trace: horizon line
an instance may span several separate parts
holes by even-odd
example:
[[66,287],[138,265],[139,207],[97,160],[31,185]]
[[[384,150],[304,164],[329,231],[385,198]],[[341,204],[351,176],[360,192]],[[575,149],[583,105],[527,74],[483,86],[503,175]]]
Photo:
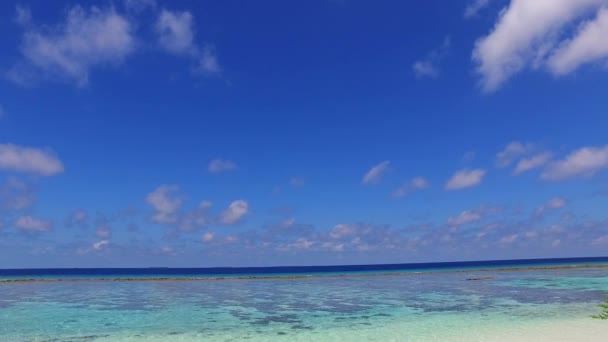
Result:
[[276,269],[283,268],[291,268],[324,267],[328,268],[337,267],[368,267],[389,266],[440,265],[464,263],[471,263],[512,262],[554,261],[565,260],[598,259],[606,259],[608,262],[608,256],[584,256],[582,257],[564,257],[542,258],[503,259],[464,260],[456,261],[415,262],[413,263],[385,263],[363,264],[346,264],[324,265],[283,265],[261,266],[220,266],[198,267],[183,267],[161,266],[124,267],[52,267],[6,268],[0,268],[0,271],[23,270],[75,270],[82,269],[86,270],[101,269],[166,269],[265,269],[272,268]]

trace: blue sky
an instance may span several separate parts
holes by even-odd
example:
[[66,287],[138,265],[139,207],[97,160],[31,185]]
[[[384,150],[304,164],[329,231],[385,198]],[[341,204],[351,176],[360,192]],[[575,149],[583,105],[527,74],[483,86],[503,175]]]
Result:
[[530,2],[521,0],[381,1],[328,0],[288,2],[118,0],[114,1],[1,2],[0,12],[0,267],[238,266],[379,263],[606,255],[608,244],[608,161],[607,118],[608,4],[605,0]]

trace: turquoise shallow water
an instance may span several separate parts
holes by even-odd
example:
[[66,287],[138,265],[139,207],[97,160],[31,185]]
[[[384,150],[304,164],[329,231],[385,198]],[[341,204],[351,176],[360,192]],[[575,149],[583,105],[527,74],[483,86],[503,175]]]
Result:
[[[303,340],[335,340],[350,337],[354,340],[437,341],[457,340],[455,336],[469,336],[465,340],[484,340],[471,337],[493,329],[515,329],[552,323],[589,320],[608,291],[608,268],[588,268],[586,269],[466,272],[412,273],[377,276],[314,277],[298,279],[284,279],[117,282],[104,281],[0,283],[0,341],[160,341]],[[492,277],[488,280],[466,281],[478,277]]]

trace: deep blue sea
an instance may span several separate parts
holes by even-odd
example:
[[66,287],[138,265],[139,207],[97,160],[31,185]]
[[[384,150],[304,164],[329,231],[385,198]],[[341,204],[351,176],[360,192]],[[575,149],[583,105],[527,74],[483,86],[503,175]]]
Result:
[[216,277],[281,276],[349,274],[366,273],[418,272],[474,270],[532,267],[545,267],[570,265],[574,266],[579,265],[608,264],[608,257],[587,257],[585,258],[562,258],[476,261],[448,262],[362,265],[307,266],[246,267],[189,268],[161,268],[157,267],[141,268],[57,268],[35,269],[0,269],[0,279],[37,278],[48,278],[91,277],[95,278],[120,277],[138,278],[159,277]]

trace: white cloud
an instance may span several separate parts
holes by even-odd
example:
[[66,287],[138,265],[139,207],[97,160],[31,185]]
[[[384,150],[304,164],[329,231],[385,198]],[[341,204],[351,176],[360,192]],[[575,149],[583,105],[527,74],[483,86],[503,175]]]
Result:
[[217,55],[214,48],[207,46],[202,50],[201,56],[200,54],[199,60],[198,71],[208,74],[218,74],[222,71],[218,61]]
[[405,182],[392,193],[392,196],[395,198],[400,198],[406,196],[408,193],[409,187],[409,183],[407,182]]
[[592,245],[607,246],[608,246],[608,235],[604,235],[594,239],[591,243]]
[[324,249],[327,249],[336,252],[340,252],[344,251],[344,243],[338,243],[331,241],[329,241],[322,244],[321,243],[321,247]]
[[277,250],[282,251],[301,250],[305,250],[311,248],[314,244],[315,246],[315,242],[305,238],[299,238],[294,241],[294,242],[281,245],[277,247]]
[[239,238],[233,235],[229,235],[224,238],[224,242],[227,243],[237,243],[239,240]]
[[0,186],[0,209],[7,209],[11,211],[16,211],[26,209],[32,206],[36,200],[36,194],[33,186],[16,178],[10,177]]
[[213,232],[205,232],[202,236],[202,238],[201,238],[203,242],[210,242],[214,239],[215,235],[215,233]]
[[348,225],[342,224],[338,224],[330,231],[329,236],[334,239],[340,239],[351,236],[357,231],[356,228]]
[[534,145],[530,143],[524,143],[517,141],[513,141],[506,146],[501,152],[497,153],[496,158],[496,165],[501,168],[507,167],[511,165],[516,160],[532,151],[534,149]]
[[562,208],[566,206],[568,202],[564,199],[559,197],[555,197],[549,200],[537,209],[534,216],[538,218],[543,216],[547,211],[552,210],[558,209]]
[[88,227],[88,223],[89,215],[87,211],[83,209],[78,209],[74,211],[66,218],[65,225],[68,227],[75,227],[84,228]]
[[204,200],[198,206],[198,207],[182,215],[178,218],[179,223],[178,226],[180,230],[185,231],[193,231],[199,228],[204,227],[212,223],[213,220],[210,214],[209,210],[212,206],[212,202]]
[[551,159],[552,155],[550,152],[538,152],[534,155],[532,155],[538,148],[534,144],[517,141],[513,141],[504,147],[505,148],[496,155],[496,166],[500,168],[508,167],[517,162],[512,174],[517,175],[527,171],[539,168],[547,163]]
[[180,55],[193,55],[197,54],[197,48],[194,42],[193,15],[188,11],[178,12],[174,12],[166,10],[162,10],[156,23],[156,28],[158,35],[159,44],[166,50],[172,53]]
[[433,50],[424,58],[417,61],[412,64],[412,69],[416,77],[420,78],[427,77],[434,78],[439,76],[440,72],[439,65],[447,53],[451,45],[451,40],[449,36],[444,39],[444,40],[441,46]]
[[388,170],[390,165],[390,161],[384,161],[374,166],[363,176],[362,182],[365,184],[374,184],[379,183]]
[[229,160],[215,159],[211,161],[210,162],[208,166],[208,171],[212,173],[220,173],[222,172],[235,170],[238,166],[233,162]]
[[489,5],[490,1],[488,0],[471,0],[470,2],[465,9],[464,13],[464,17],[468,19],[477,16],[480,11]]
[[417,177],[413,179],[412,178],[411,185],[413,189],[422,189],[426,188],[430,186],[430,183],[425,179],[421,177]]
[[528,231],[530,232],[526,232],[525,235],[526,237],[531,239],[535,238],[539,236],[539,232],[535,231]]
[[32,21],[31,11],[28,7],[24,7],[20,5],[17,5],[16,8],[15,19],[16,23],[23,26],[27,26],[31,25]]
[[133,25],[126,16],[118,14],[112,7],[103,9],[94,6],[87,10],[79,6],[75,6],[68,10],[65,22],[54,26],[43,26],[36,28],[31,23],[29,12],[19,9],[17,13],[17,20],[24,28],[21,50],[24,60],[9,71],[9,78],[18,83],[25,84],[34,82],[41,78],[52,78],[57,77],[75,82],[82,87],[88,83],[90,70],[94,66],[120,63],[135,50],[135,39],[133,35]]
[[516,241],[519,237],[519,235],[517,234],[510,234],[512,235],[508,235],[501,238],[499,242],[503,244],[510,244]]
[[445,187],[446,190],[457,190],[476,186],[481,183],[482,180],[486,173],[485,169],[475,169],[471,170],[467,169],[462,170],[458,171],[446,182]]
[[96,221],[96,233],[97,237],[102,238],[109,238],[111,235],[111,224],[109,220],[104,217],[99,217]]
[[211,214],[212,202],[208,200],[203,200],[196,206],[188,210],[183,209],[184,196],[178,192],[178,187],[174,185],[161,185],[146,197],[146,201],[153,207],[154,211],[151,217],[152,222],[168,225],[172,228],[177,228],[171,233],[188,232],[192,232],[214,223],[214,219]]
[[72,213],[71,217],[71,221],[75,223],[79,223],[87,221],[88,215],[87,211],[82,209],[79,209]]
[[0,169],[38,174],[44,176],[48,176],[63,172],[64,168],[62,163],[54,154],[49,151],[35,148],[18,146],[13,144],[0,144]]
[[108,245],[109,245],[109,241],[107,240],[101,240],[93,244],[93,249],[97,250],[101,250],[102,249]]
[[439,70],[437,66],[432,62],[428,60],[420,60],[412,63],[412,69],[415,75],[420,78],[425,77],[429,77],[433,78],[439,76]]
[[567,201],[561,198],[557,197],[555,197],[548,201],[545,205],[546,208],[550,208],[555,209],[564,207],[567,203]]
[[15,222],[15,226],[23,230],[37,232],[45,232],[51,230],[52,226],[51,222],[46,220],[38,219],[34,218],[30,216],[23,216],[18,218]]
[[476,210],[467,210],[462,212],[457,216],[448,218],[448,224],[452,226],[456,226],[465,224],[478,221],[480,220],[482,216],[480,211]]
[[[606,43],[602,41],[598,46],[592,46],[603,28],[604,18],[599,14],[595,24],[585,27],[566,43],[560,43],[564,34],[568,33],[567,26],[580,19],[590,12],[599,12],[601,7],[607,4],[607,0],[511,0],[509,6],[503,9],[494,28],[488,35],[477,40],[472,57],[477,66],[477,71],[480,75],[482,88],[486,91],[494,91],[510,78],[527,67],[538,68],[549,64],[550,70],[558,74],[570,71],[582,64],[604,56]],[[559,47],[557,54],[552,53],[558,45]]]
[[208,209],[212,207],[213,206],[213,202],[208,200],[204,200],[199,203],[199,209]]
[[201,48],[194,42],[195,37],[194,18],[191,12],[187,11],[179,12],[176,11],[162,10],[156,23],[156,29],[160,46],[167,51],[176,55],[189,56],[197,61],[197,65],[195,71],[205,74],[219,74],[221,70],[215,49],[211,45],[206,45]]
[[418,190],[424,189],[430,186],[430,183],[425,179],[421,177],[416,177],[409,181],[404,183],[398,188],[393,192],[392,197],[398,198],[406,196],[408,192]]
[[249,205],[247,201],[243,200],[236,200],[231,203],[228,208],[223,211],[220,217],[220,222],[224,224],[233,224],[238,222],[248,213],[249,209]]
[[293,218],[288,218],[279,223],[279,225],[278,226],[284,229],[287,229],[292,227],[296,224],[296,220]]
[[168,224],[177,222],[177,215],[182,206],[183,200],[181,197],[176,195],[178,188],[174,185],[161,185],[147,196],[146,201],[153,207],[154,211],[152,218],[153,221],[157,223]]
[[175,249],[169,246],[162,246],[160,250],[161,252],[167,254],[171,254],[175,253]]
[[[277,250],[284,251],[288,251],[298,249],[308,249],[313,248],[317,250],[341,252],[344,251],[374,251],[372,250],[384,251],[397,248],[404,241],[397,230],[393,230],[390,226],[385,225],[377,226],[365,224],[337,224],[331,230],[321,232],[309,231],[303,234],[296,234],[290,239],[285,240],[285,232],[280,234],[274,233],[268,235],[271,239],[278,235],[282,235],[280,239],[274,240],[279,243],[275,245]],[[296,233],[301,229],[295,228],[291,233]]]
[[548,62],[549,67],[554,74],[563,75],[572,72],[584,64],[603,59],[608,59],[608,39],[605,38],[608,36],[608,9],[602,8],[598,13],[596,18],[583,24],[580,28],[575,37],[562,43],[550,58]]
[[515,167],[514,174],[518,174],[541,167],[547,163],[551,158],[552,154],[548,152],[544,152],[539,154],[538,154],[528,158],[524,158],[520,160]]
[[548,164],[541,176],[542,179],[549,180],[559,180],[576,177],[591,176],[603,169],[608,168],[608,145],[601,147],[585,147],[570,153],[565,159],[553,162]]

